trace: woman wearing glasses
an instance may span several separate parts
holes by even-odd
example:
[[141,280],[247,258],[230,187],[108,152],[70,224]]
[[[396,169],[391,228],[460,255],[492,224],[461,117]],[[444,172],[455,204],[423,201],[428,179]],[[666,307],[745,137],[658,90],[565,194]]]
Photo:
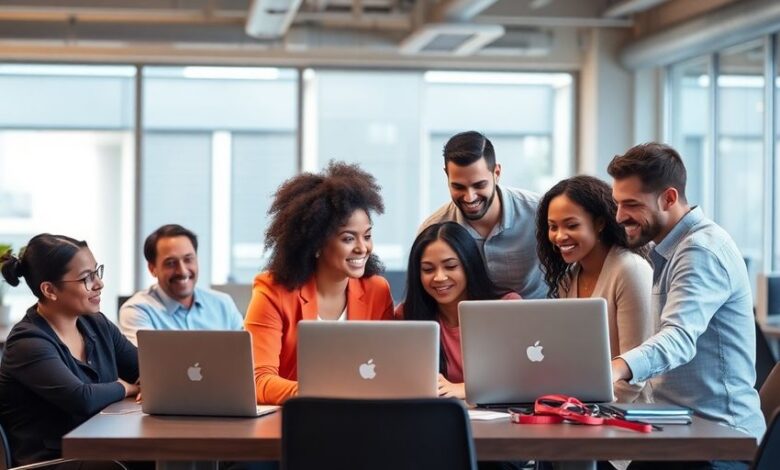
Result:
[[[538,207],[536,232],[538,253],[551,298],[578,298],[601,297],[607,300],[611,356],[616,356],[636,347],[651,335],[653,328],[650,306],[652,269],[644,256],[644,250],[629,250],[627,246],[625,229],[615,221],[616,209],[609,185],[599,179],[588,176],[576,176],[559,182],[544,195]],[[615,384],[615,394],[620,402],[647,401],[649,392],[640,384],[631,385],[623,381]]]
[[439,391],[441,396],[465,399],[458,310],[458,304],[464,300],[519,299],[519,295],[514,292],[502,291],[493,284],[487,273],[477,245],[466,229],[454,221],[430,225],[418,235],[410,251],[405,301],[396,308],[396,316],[400,319],[438,321],[441,333]]
[[10,333],[0,368],[0,422],[8,435],[14,465],[27,464],[59,457],[61,437],[109,404],[139,393],[137,350],[100,311],[103,266],[98,264],[86,243],[61,235],[41,234],[32,238],[17,259],[10,252],[0,255],[0,270],[4,279],[12,286],[17,286],[22,276],[38,300]]

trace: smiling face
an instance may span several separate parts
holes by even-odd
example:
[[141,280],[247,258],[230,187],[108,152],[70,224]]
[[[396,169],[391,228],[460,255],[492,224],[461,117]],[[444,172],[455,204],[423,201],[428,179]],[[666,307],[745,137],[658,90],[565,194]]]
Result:
[[149,272],[156,278],[161,289],[170,297],[188,307],[192,304],[194,290],[198,276],[198,263],[197,254],[189,238],[185,236],[162,237],[157,241],[155,261],[148,264]]
[[668,220],[667,214],[660,209],[659,202],[660,195],[653,192],[648,193],[643,191],[642,181],[636,175],[622,179],[616,179],[613,183],[613,198],[617,205],[616,221],[625,228],[629,247],[634,248],[642,246],[651,241],[659,242]]
[[445,170],[448,176],[448,181],[451,198],[466,219],[473,221],[481,219],[488,211],[495,202],[496,190],[496,181],[500,174],[500,165],[496,164],[494,171],[490,171],[483,157],[468,166],[459,166],[451,162],[447,162]]
[[461,261],[451,246],[444,241],[439,239],[430,243],[422,253],[420,265],[420,279],[424,289],[438,304],[444,305],[456,304],[467,298],[467,281],[465,272]]
[[[62,277],[61,281],[68,282],[43,282],[41,288],[48,301],[59,311],[66,314],[79,315],[100,312],[101,291],[104,286],[102,281],[98,276],[93,274],[97,268],[97,263],[89,248],[84,247],[79,249],[67,265],[68,270]],[[90,277],[88,284],[90,289],[85,288],[85,283],[80,279]]]
[[580,205],[571,200],[566,194],[561,194],[550,201],[548,209],[548,239],[559,251],[564,261],[569,264],[581,261],[591,253],[596,245],[600,243],[599,238],[599,233],[604,227],[604,221],[597,221]]
[[328,238],[320,251],[320,255],[317,259],[317,273],[327,272],[339,277],[361,278],[365,272],[366,265],[373,248],[371,220],[366,212],[362,208],[354,211],[345,224],[337,229],[335,233]]

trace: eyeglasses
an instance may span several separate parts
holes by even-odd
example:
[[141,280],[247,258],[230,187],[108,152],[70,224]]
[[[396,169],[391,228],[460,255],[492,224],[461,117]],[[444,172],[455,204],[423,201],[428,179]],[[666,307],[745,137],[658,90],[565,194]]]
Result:
[[86,291],[91,291],[94,287],[97,280],[103,278],[104,270],[104,265],[99,265],[95,270],[90,272],[83,277],[78,279],[72,280],[61,280],[57,282],[81,282],[84,284]]

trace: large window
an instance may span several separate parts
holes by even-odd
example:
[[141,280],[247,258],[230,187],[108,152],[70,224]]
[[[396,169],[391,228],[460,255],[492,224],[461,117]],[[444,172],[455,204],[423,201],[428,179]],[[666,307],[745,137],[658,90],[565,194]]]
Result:
[[[542,192],[573,170],[573,79],[571,74],[311,69],[302,70],[262,67],[0,65],[0,207],[0,243],[9,242],[17,249],[38,232],[62,233],[88,240],[98,260],[106,265],[102,311],[114,319],[119,295],[127,295],[152,283],[141,249],[146,236],[162,224],[178,223],[193,230],[199,237],[200,284],[248,283],[266,264],[263,242],[272,195],[281,182],[301,171],[318,171],[332,159],[354,162],[376,176],[383,189],[386,212],[375,219],[375,248],[390,271],[405,270],[408,251],[421,221],[449,199],[441,152],[444,142],[455,133],[472,129],[485,133],[494,143],[503,170],[501,183]],[[23,289],[11,289],[8,297],[15,319],[35,300]]]
[[[762,269],[763,233],[764,228],[763,203],[765,199],[763,179],[764,171],[763,135],[764,123],[764,52],[763,41],[756,41],[726,50],[719,55],[719,72],[717,82],[718,116],[718,130],[716,170],[716,219],[728,231],[742,251],[751,273],[757,272]],[[746,207],[755,208],[751,211],[745,211]]]
[[[115,318],[117,294],[133,288],[133,161],[134,155],[132,131],[134,100],[133,85],[135,67],[6,65],[0,67],[0,161],[0,242],[12,244],[15,252],[36,234],[43,232],[62,234],[87,241],[98,262],[105,265],[105,286],[102,298],[102,310],[110,318]],[[12,306],[12,317],[17,320],[35,300],[25,285],[8,291],[5,301]]]
[[498,160],[502,165],[502,183],[542,192],[572,172],[572,77],[568,74],[431,72],[402,72],[313,70],[306,74],[308,93],[316,104],[316,117],[309,132],[305,132],[313,149],[304,158],[316,168],[323,167],[330,158],[360,163],[363,168],[376,176],[383,189],[386,213],[375,221],[375,249],[389,270],[405,270],[408,252],[420,222],[449,198],[443,166],[442,147],[454,133],[473,129],[485,133],[494,144]]
[[[204,285],[231,282],[250,282],[263,265],[263,236],[271,194],[278,185],[297,171],[296,137],[297,133],[297,72],[289,69],[261,68],[188,67],[144,67],[144,108],[141,192],[141,232],[143,238],[163,224],[178,223],[194,231],[199,237],[199,282]],[[153,282],[142,262],[143,286]]]
[[710,212],[712,203],[705,190],[710,184],[708,178],[712,164],[711,154],[712,138],[710,131],[711,110],[710,105],[711,83],[710,74],[712,61],[708,58],[701,58],[671,67],[670,74],[672,84],[671,88],[672,110],[670,127],[671,135],[671,142],[680,153],[684,160],[688,174],[686,193],[689,202],[694,205],[701,205],[705,211]]
[[766,112],[767,99],[780,84],[780,80],[766,81],[767,70],[776,70],[779,57],[771,58],[767,51],[767,46],[778,39],[774,37],[750,41],[704,57],[669,67],[670,120],[667,126],[672,142],[681,152],[688,168],[690,203],[703,205],[706,212],[730,234],[740,249],[754,282],[758,273],[780,269],[780,245],[775,234],[780,233],[780,211],[777,197],[780,181],[775,146],[780,150],[780,139],[772,135],[771,129],[778,129],[780,114],[776,105],[774,114]]

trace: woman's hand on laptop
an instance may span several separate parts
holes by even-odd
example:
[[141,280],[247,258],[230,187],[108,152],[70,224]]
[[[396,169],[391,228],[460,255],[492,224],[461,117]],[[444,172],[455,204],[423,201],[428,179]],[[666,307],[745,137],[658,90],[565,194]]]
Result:
[[137,396],[140,392],[140,385],[136,384],[132,384],[125,381],[121,379],[116,380],[124,387],[125,391],[125,397]]
[[447,380],[442,374],[438,374],[438,392],[439,396],[444,397],[451,397],[461,399],[465,399],[465,383],[452,383]]

